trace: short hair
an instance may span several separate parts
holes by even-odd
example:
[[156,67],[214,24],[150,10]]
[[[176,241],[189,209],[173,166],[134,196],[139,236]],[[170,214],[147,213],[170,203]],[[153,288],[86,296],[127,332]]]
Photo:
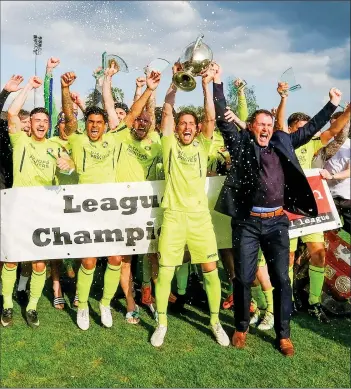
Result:
[[84,115],[85,121],[87,121],[89,116],[93,114],[96,115],[101,115],[103,118],[105,123],[109,122],[108,121],[108,116],[106,111],[99,107],[95,106],[91,106],[86,109]]
[[123,110],[127,113],[129,113],[129,109],[127,105],[124,103],[120,102],[116,102],[114,103],[114,107],[115,109],[119,108]]
[[249,122],[247,123],[253,124],[256,119],[256,117],[260,114],[264,114],[271,117],[274,122],[274,117],[272,113],[268,110],[264,109],[259,109],[255,111],[250,115],[250,116],[247,121]]
[[176,114],[175,122],[176,120],[176,125],[178,125],[180,118],[185,115],[189,115],[193,116],[193,117],[195,121],[196,126],[198,126],[199,121],[198,117],[195,112],[189,109],[185,109]]
[[293,124],[298,122],[301,121],[307,121],[307,122],[311,120],[311,117],[308,115],[304,113],[300,112],[297,112],[290,115],[287,121],[289,127]]
[[20,120],[22,120],[23,119],[31,116],[30,112],[26,110],[21,109],[19,112],[18,117],[19,115]]
[[49,119],[50,117],[49,113],[46,108],[42,107],[37,107],[33,109],[30,113],[30,117],[31,117],[36,114],[39,113],[43,113],[48,116]]
[[342,111],[337,111],[339,112],[335,112],[331,117],[330,120],[335,120],[339,118],[344,112]]

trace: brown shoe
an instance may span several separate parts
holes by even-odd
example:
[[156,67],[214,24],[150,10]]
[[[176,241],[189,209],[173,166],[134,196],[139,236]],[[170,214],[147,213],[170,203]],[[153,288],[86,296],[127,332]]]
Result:
[[279,348],[282,354],[287,357],[292,357],[294,354],[294,347],[289,337],[285,339],[280,339],[279,344]]
[[242,332],[235,330],[235,331],[232,338],[232,342],[233,346],[239,349],[241,349],[245,348],[246,344],[245,345],[246,340],[246,336],[248,331],[244,332]]

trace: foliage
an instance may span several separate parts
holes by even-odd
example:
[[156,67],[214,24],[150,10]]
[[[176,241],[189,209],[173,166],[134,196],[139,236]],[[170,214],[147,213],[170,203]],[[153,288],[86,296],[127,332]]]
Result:
[[177,112],[179,112],[183,110],[190,110],[194,112],[197,116],[200,122],[203,120],[204,116],[204,110],[203,106],[199,106],[197,107],[193,105],[187,105],[189,106],[183,105],[178,108]]
[[[117,87],[112,87],[112,92],[113,100],[116,102],[123,102],[124,100],[124,94],[123,90]],[[95,90],[96,89],[91,90],[91,91],[87,97],[86,102],[86,107],[89,107],[94,105],[94,101],[96,101],[96,93],[100,93]]]
[[[232,111],[237,114],[238,102],[238,91],[236,87],[234,85],[234,79],[230,78],[228,82],[227,91],[227,102],[228,106],[230,106]],[[250,86],[250,88],[247,84],[244,90],[244,91],[247,103],[249,117],[256,109],[257,111],[258,107],[258,106],[254,89],[254,86]]]

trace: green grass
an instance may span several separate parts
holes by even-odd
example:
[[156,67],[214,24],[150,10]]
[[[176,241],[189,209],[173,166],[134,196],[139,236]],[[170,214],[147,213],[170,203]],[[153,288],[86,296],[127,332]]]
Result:
[[[15,304],[15,322],[11,328],[1,329],[1,387],[192,387],[350,387],[350,319],[333,319],[331,325],[322,325],[303,313],[292,321],[292,337],[296,350],[295,358],[284,358],[273,346],[274,332],[262,333],[251,328],[245,351],[232,348],[223,348],[215,343],[208,327],[209,315],[190,306],[185,316],[169,316],[169,328],[164,345],[159,349],[154,349],[149,342],[155,323],[146,310],[141,311],[141,324],[134,326],[124,322],[125,309],[124,300],[120,299],[113,313],[114,324],[112,329],[102,328],[99,321],[98,299],[101,295],[101,267],[90,300],[91,306],[91,327],[86,333],[79,330],[75,323],[76,312],[69,307],[64,311],[56,311],[51,304],[50,282],[47,282],[45,292],[39,303],[40,329],[33,330],[26,326],[19,305]],[[232,312],[221,311],[221,319],[225,329],[231,336],[233,329]]]

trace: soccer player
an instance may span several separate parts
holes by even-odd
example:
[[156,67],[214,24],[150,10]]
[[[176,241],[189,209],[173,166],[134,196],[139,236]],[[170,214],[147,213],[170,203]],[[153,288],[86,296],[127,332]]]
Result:
[[[311,316],[316,318],[322,322],[329,323],[329,319],[324,312],[321,305],[321,295],[324,282],[325,262],[325,256],[324,235],[322,231],[317,233],[309,234],[301,237],[302,242],[307,244],[306,245],[310,255],[309,275],[310,279],[309,304],[308,312]],[[320,134],[320,138],[311,140],[294,151],[302,168],[305,169],[311,169],[314,156],[320,149],[327,145],[329,141],[343,129],[350,117],[350,111],[343,113],[337,120],[333,122],[329,129]],[[281,97],[276,116],[280,128],[284,128],[284,120],[286,103],[288,95],[287,91],[289,86],[285,83],[280,83],[277,90]],[[293,133],[303,126],[311,120],[310,116],[300,112],[296,112],[289,116],[287,123],[289,133]],[[298,238],[290,239],[289,275],[292,286],[293,275],[293,267]]]
[[[111,68],[106,69],[103,84],[103,95],[104,105],[109,116],[109,123],[119,126],[117,130],[111,130],[111,134],[115,134],[115,139],[117,143],[116,152],[117,157],[115,165],[115,174],[116,182],[134,182],[151,181],[156,180],[157,170],[157,165],[162,159],[162,154],[159,134],[151,129],[152,122],[150,114],[144,110],[135,118],[134,122],[127,121],[127,115],[121,122],[118,117],[119,115],[115,108],[111,90],[112,82],[112,77],[119,71],[113,64]],[[139,321],[139,308],[135,303],[132,292],[131,271],[131,256],[121,256],[122,264],[121,285],[126,297],[127,303],[127,312],[126,319],[129,324],[137,324]],[[150,95],[146,103],[143,107],[147,105],[154,91]],[[136,99],[134,104],[139,103],[141,96]]]
[[[106,132],[108,118],[106,112],[100,108],[96,107],[87,108],[85,112],[86,124],[86,133],[74,133],[77,127],[77,120],[73,112],[73,106],[68,87],[73,84],[76,77],[72,71],[61,76],[62,96],[62,102],[66,120],[65,131],[69,141],[69,145],[72,152],[72,157],[76,164],[76,168],[79,175],[79,184],[88,183],[92,184],[116,182],[116,167],[121,156],[122,143],[117,143],[118,135],[125,132],[118,131],[127,128],[132,128],[136,121],[140,116],[148,98],[159,83],[160,79],[158,74],[152,73],[147,80],[148,87],[141,97],[132,107],[121,126],[114,131]],[[80,329],[85,330],[89,328],[89,316],[88,299],[96,264],[96,257],[83,258],[78,275],[78,281],[77,286],[79,302],[78,301],[77,324]],[[121,256],[109,256],[107,268],[104,277],[104,287],[102,299],[99,304],[102,324],[106,327],[113,327],[110,303],[119,285],[121,265]],[[140,128],[140,133],[144,133],[144,128]]]
[[[218,316],[220,307],[221,289],[217,266],[218,257],[216,240],[209,210],[205,187],[208,155],[214,130],[215,116],[213,100],[208,85],[213,79],[213,70],[209,69],[203,76],[202,81],[204,97],[205,119],[201,133],[196,137],[198,126],[197,116],[192,111],[183,111],[178,114],[176,122],[176,128],[174,132],[174,120],[172,110],[174,105],[177,88],[172,83],[167,92],[163,109],[163,115],[161,128],[163,135],[161,139],[166,180],[166,186],[162,204],[165,209],[159,244],[159,273],[156,288],[156,302],[159,319],[158,325],[151,338],[151,344],[155,347],[159,347],[163,344],[167,329],[167,317],[166,313],[172,280],[176,267],[182,265],[184,253],[184,245],[188,245],[192,263],[201,264],[210,310],[210,318],[211,328],[219,345],[228,346],[230,342],[227,335],[220,324]],[[179,67],[176,63],[172,72],[178,71]]]
[[[13,170],[14,178],[13,187],[32,186],[49,186],[53,185],[56,169],[68,170],[74,167],[72,161],[63,158],[59,156],[57,144],[47,139],[46,135],[49,128],[49,115],[45,108],[36,108],[32,110],[30,115],[31,121],[31,136],[29,136],[22,130],[22,126],[18,114],[26,99],[30,91],[41,86],[43,82],[37,77],[32,77],[27,84],[18,95],[9,108],[8,113],[9,132],[10,136],[11,144],[13,148]],[[30,287],[30,299],[26,309],[26,317],[28,325],[33,328],[39,327],[39,320],[37,312],[37,304],[43,289],[46,277],[46,266],[45,262],[39,260],[32,263],[32,273]],[[5,263],[2,270],[2,276],[4,303],[4,309],[2,313],[1,320],[2,325],[6,327],[12,324],[13,320],[13,306],[12,297],[13,289],[16,279],[16,275],[17,263]]]

